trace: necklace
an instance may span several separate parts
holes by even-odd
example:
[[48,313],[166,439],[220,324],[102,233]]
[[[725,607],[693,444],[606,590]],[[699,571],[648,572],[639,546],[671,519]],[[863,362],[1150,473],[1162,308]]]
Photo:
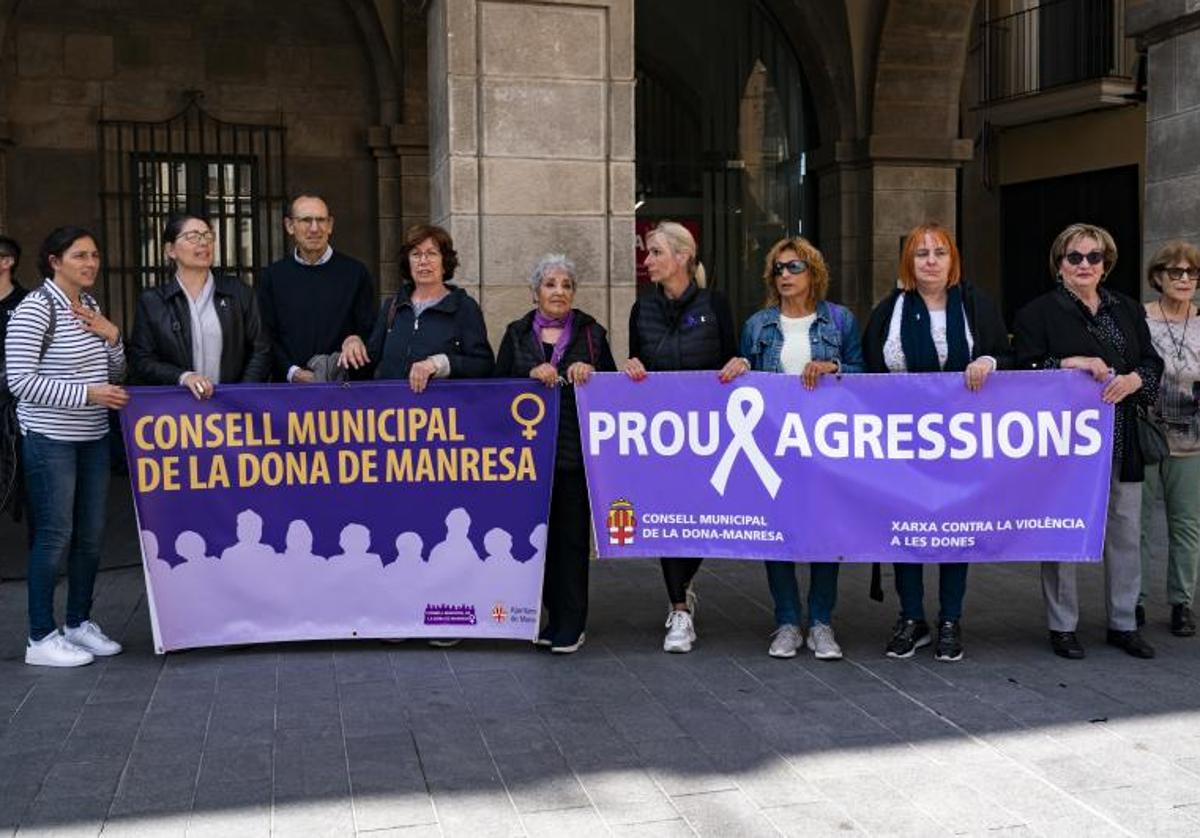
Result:
[[1184,320],[1182,332],[1177,341],[1171,326],[1171,321],[1168,317],[1160,299],[1158,303],[1166,330],[1172,345],[1175,350],[1175,357],[1177,362],[1182,361],[1182,356],[1185,346],[1187,330],[1191,314],[1191,304],[1188,303]]

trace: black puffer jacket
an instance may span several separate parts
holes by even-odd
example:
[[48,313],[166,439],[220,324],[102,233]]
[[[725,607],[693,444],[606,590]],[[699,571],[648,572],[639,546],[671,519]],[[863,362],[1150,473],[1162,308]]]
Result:
[[667,297],[660,285],[655,285],[650,293],[638,299],[630,313],[630,357],[639,358],[648,371],[717,370],[737,354],[737,339],[728,302],[717,292],[701,288],[693,281],[680,298],[673,300]]
[[367,344],[368,354],[376,364],[375,377],[379,379],[406,379],[414,363],[438,354],[445,354],[450,361],[450,378],[485,378],[491,376],[494,365],[494,357],[487,336],[486,326],[479,305],[461,288],[447,284],[448,294],[417,317],[411,301],[413,284],[407,283],[383,306]]
[[[126,348],[133,383],[159,385],[176,384],[185,372],[196,370],[192,346],[191,317],[185,292],[175,277],[161,285],[145,290],[139,298],[133,329]],[[271,350],[269,339],[262,323],[255,294],[249,286],[234,277],[214,275],[213,304],[222,330],[222,347],[220,365],[220,381],[226,383],[265,382],[270,372]]]
[[[501,343],[495,370],[496,377],[517,378],[528,377],[530,371],[548,360],[533,331],[534,311],[508,325]],[[599,372],[613,372],[616,368],[605,330],[590,315],[575,309],[572,339],[558,365],[559,374],[565,378],[567,369],[573,364],[581,361],[589,364]],[[582,468],[581,441],[574,388],[571,384],[560,384],[559,424],[557,441],[556,470],[578,470]]]

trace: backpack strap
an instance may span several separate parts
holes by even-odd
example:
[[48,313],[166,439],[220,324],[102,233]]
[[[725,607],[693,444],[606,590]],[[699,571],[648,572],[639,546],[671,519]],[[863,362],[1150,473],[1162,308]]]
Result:
[[386,320],[387,331],[391,331],[398,312],[398,301],[399,295],[397,292],[391,299],[388,309]]
[[38,359],[39,365],[44,358],[53,341],[56,332],[57,312],[57,304],[55,299],[44,282],[35,292],[45,300],[49,308],[49,321],[46,331],[43,336]]

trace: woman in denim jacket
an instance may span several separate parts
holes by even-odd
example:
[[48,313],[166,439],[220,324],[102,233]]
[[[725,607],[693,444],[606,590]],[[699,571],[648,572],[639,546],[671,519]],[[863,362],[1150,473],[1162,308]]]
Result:
[[[766,293],[765,307],[746,322],[741,335],[741,355],[748,360],[753,370],[800,375],[806,388],[813,391],[822,375],[863,372],[864,364],[858,328],[854,315],[847,309],[824,299],[829,283],[828,269],[820,251],[804,238],[800,237],[779,240],[766,255],[763,277]],[[764,563],[775,610],[777,628],[768,652],[772,657],[793,658],[803,641],[800,625],[800,602],[794,562],[768,561]],[[808,648],[821,660],[837,660],[843,656],[829,623],[836,599],[838,564],[819,562],[810,564]]]

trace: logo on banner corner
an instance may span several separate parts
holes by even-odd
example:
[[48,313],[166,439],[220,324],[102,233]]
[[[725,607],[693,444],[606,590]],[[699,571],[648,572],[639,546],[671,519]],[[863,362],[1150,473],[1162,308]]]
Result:
[[607,516],[607,526],[610,545],[626,546],[634,543],[637,520],[633,505],[627,499],[619,498],[611,502]]
[[501,624],[505,623],[508,619],[508,610],[503,602],[498,602],[491,608],[491,616],[494,622]]

